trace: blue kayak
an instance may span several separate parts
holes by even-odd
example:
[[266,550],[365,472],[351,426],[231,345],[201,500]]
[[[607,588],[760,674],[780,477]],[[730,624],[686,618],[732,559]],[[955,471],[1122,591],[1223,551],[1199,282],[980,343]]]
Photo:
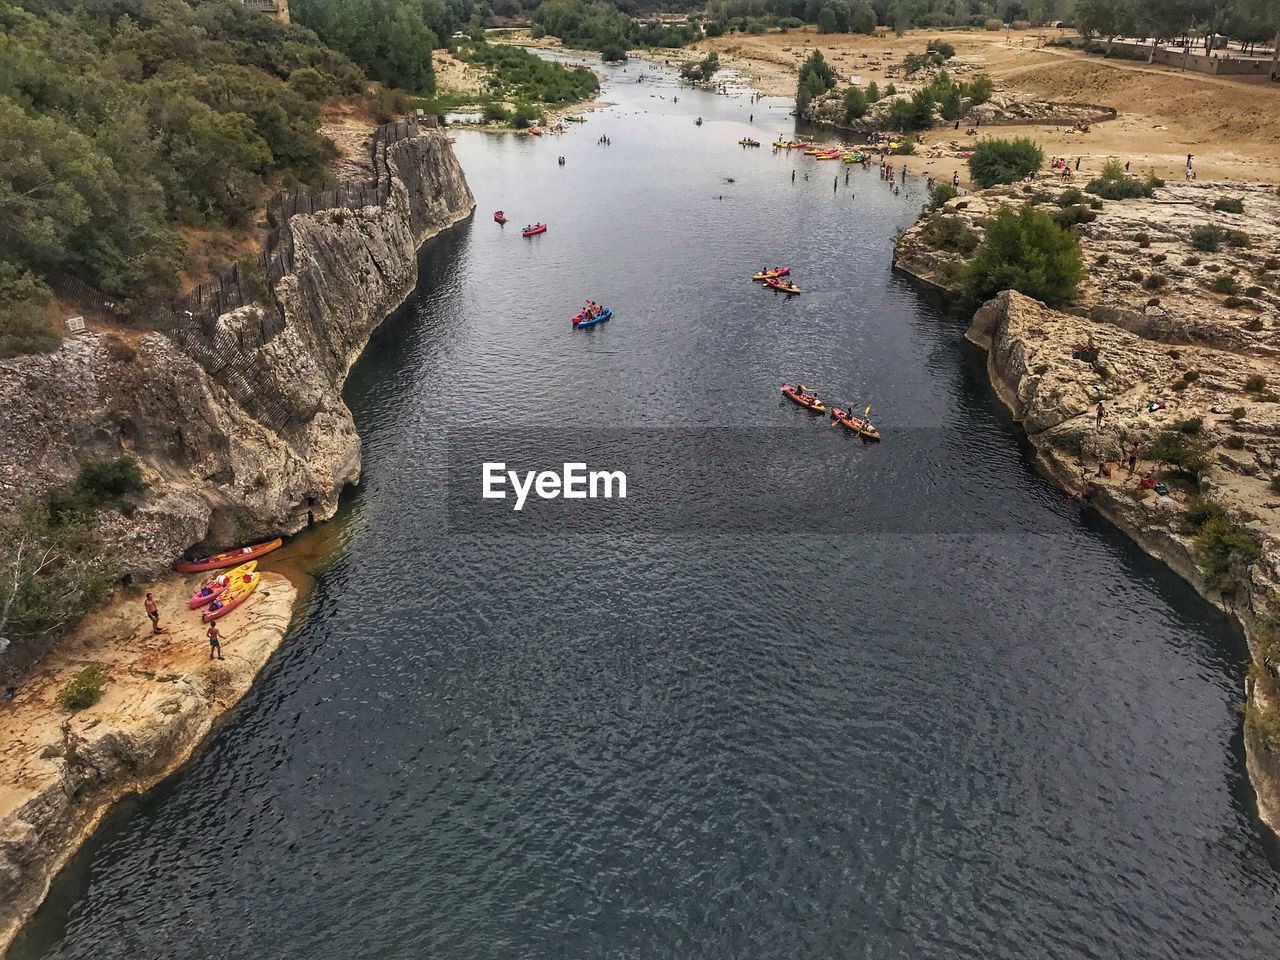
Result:
[[608,321],[613,315],[611,308],[605,308],[599,316],[575,322],[573,325],[576,329],[580,329],[590,327]]

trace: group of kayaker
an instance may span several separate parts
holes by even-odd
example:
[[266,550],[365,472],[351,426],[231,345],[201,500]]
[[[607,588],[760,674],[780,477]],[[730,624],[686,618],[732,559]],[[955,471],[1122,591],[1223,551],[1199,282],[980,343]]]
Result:
[[580,315],[584,319],[589,319],[598,317],[603,313],[604,309],[602,306],[589,299],[585,301],[584,307]]
[[791,272],[791,267],[777,267],[769,269],[762,269],[752,277],[753,281],[762,283],[773,290],[791,295],[800,293],[800,288],[787,279]]
[[[877,429],[866,417],[871,407],[867,406],[864,417],[857,417],[851,409],[843,410],[838,407],[831,408],[832,426],[840,425],[868,440],[880,440],[880,435]],[[783,385],[782,394],[813,413],[824,413],[828,410],[824,403],[812,390],[802,384],[793,388],[789,385]]]

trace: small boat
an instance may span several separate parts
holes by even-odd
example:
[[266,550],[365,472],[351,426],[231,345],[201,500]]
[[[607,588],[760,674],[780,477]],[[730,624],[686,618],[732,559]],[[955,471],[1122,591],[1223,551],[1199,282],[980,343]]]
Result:
[[880,440],[880,435],[876,427],[867,419],[857,417],[850,411],[844,411],[837,407],[832,407],[832,426],[839,424],[851,431],[869,440]]
[[826,409],[819,397],[808,394],[801,394],[794,388],[788,384],[784,384],[781,388],[782,394],[804,408],[817,413],[825,413]]
[[568,116],[564,117],[565,122],[576,123],[587,123],[587,118],[580,116]]
[[500,224],[504,224],[507,222],[507,218],[502,210],[494,211],[493,220]]
[[547,223],[539,223],[532,226],[528,226],[522,230],[522,237],[530,237],[547,232]]
[[265,542],[189,561],[181,561],[175,564],[174,570],[181,573],[194,573],[236,566],[252,559],[256,559],[280,547],[283,543],[280,538]]
[[761,142],[748,138],[744,138],[738,141],[739,145],[746,147],[759,147]]
[[606,322],[611,319],[613,312],[610,308],[604,307],[600,315],[593,317],[588,316],[585,312],[579,314],[573,318],[572,325],[574,329],[579,329],[591,327]]
[[530,127],[527,131],[529,135],[540,137],[543,135],[543,131],[536,127]]
[[224,573],[218,575],[205,582],[197,592],[189,598],[189,608],[195,609],[211,602],[219,597],[232,581],[242,574],[252,572],[256,569],[257,561],[251,560]]
[[697,117],[695,121],[695,125],[700,127],[703,123],[703,119],[701,117]]
[[839,151],[831,151],[827,152],[824,152],[814,155],[814,159],[821,161],[838,159],[840,155]]
[[203,622],[208,623],[229,613],[245,601],[261,581],[261,574],[257,572],[247,572],[234,579],[212,603],[202,613]]
[[804,155],[815,156],[825,151],[823,147],[817,146],[807,146],[803,151]]
[[775,279],[787,276],[791,273],[791,267],[778,267],[755,274],[752,279],[758,282],[765,282],[771,279]]
[[771,278],[764,281],[765,285],[770,288],[790,295],[799,294],[801,291],[799,287],[787,281],[777,278]]
[[788,149],[805,149],[813,146],[813,141],[795,141],[788,143]]
[[773,142],[772,145],[773,147],[781,149],[790,149],[790,142],[780,139]]

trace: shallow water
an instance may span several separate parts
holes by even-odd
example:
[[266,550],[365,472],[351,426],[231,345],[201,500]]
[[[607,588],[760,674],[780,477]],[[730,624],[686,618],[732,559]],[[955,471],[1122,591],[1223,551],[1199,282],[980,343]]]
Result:
[[[1244,644],[1219,615],[1122,537],[1076,510],[1035,473],[962,328],[889,271],[892,236],[920,209],[922,183],[893,198],[875,173],[773,153],[767,145],[789,120],[784,105],[674,90],[669,77],[633,62],[603,92],[614,105],[562,137],[538,140],[459,133],[457,149],[479,203],[475,217],[425,246],[419,291],[377,334],[347,389],[365,445],[365,481],[344,505],[334,552],[286,646],[205,752],[152,795],[121,807],[73,863],[11,956],[334,958],[694,957],[1271,958],[1280,921],[1280,888],[1244,773],[1237,713]],[[542,455],[550,468],[575,446],[633,471],[628,500],[529,505],[525,516],[479,497],[479,459]],[[886,440],[867,446],[780,399],[778,385],[799,380],[872,412]],[[805,293],[789,302],[745,281],[756,267],[789,262]],[[587,295],[616,308],[616,319],[588,332],[567,323]],[[515,227],[548,219],[548,234],[524,241]],[[767,144],[749,152],[734,145],[747,134]]]

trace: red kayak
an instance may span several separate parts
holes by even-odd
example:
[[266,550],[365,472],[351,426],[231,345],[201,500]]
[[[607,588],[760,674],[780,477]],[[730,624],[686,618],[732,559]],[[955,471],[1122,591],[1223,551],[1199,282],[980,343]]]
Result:
[[497,210],[493,216],[494,220],[500,224],[504,224],[507,222],[507,218],[502,210]]
[[529,237],[546,232],[547,228],[547,224],[543,223],[539,223],[530,227],[526,227],[522,232],[522,236]]
[[181,573],[192,573],[235,566],[264,555],[282,546],[282,540],[278,538],[273,540],[189,561],[181,561],[175,564],[174,570]]

